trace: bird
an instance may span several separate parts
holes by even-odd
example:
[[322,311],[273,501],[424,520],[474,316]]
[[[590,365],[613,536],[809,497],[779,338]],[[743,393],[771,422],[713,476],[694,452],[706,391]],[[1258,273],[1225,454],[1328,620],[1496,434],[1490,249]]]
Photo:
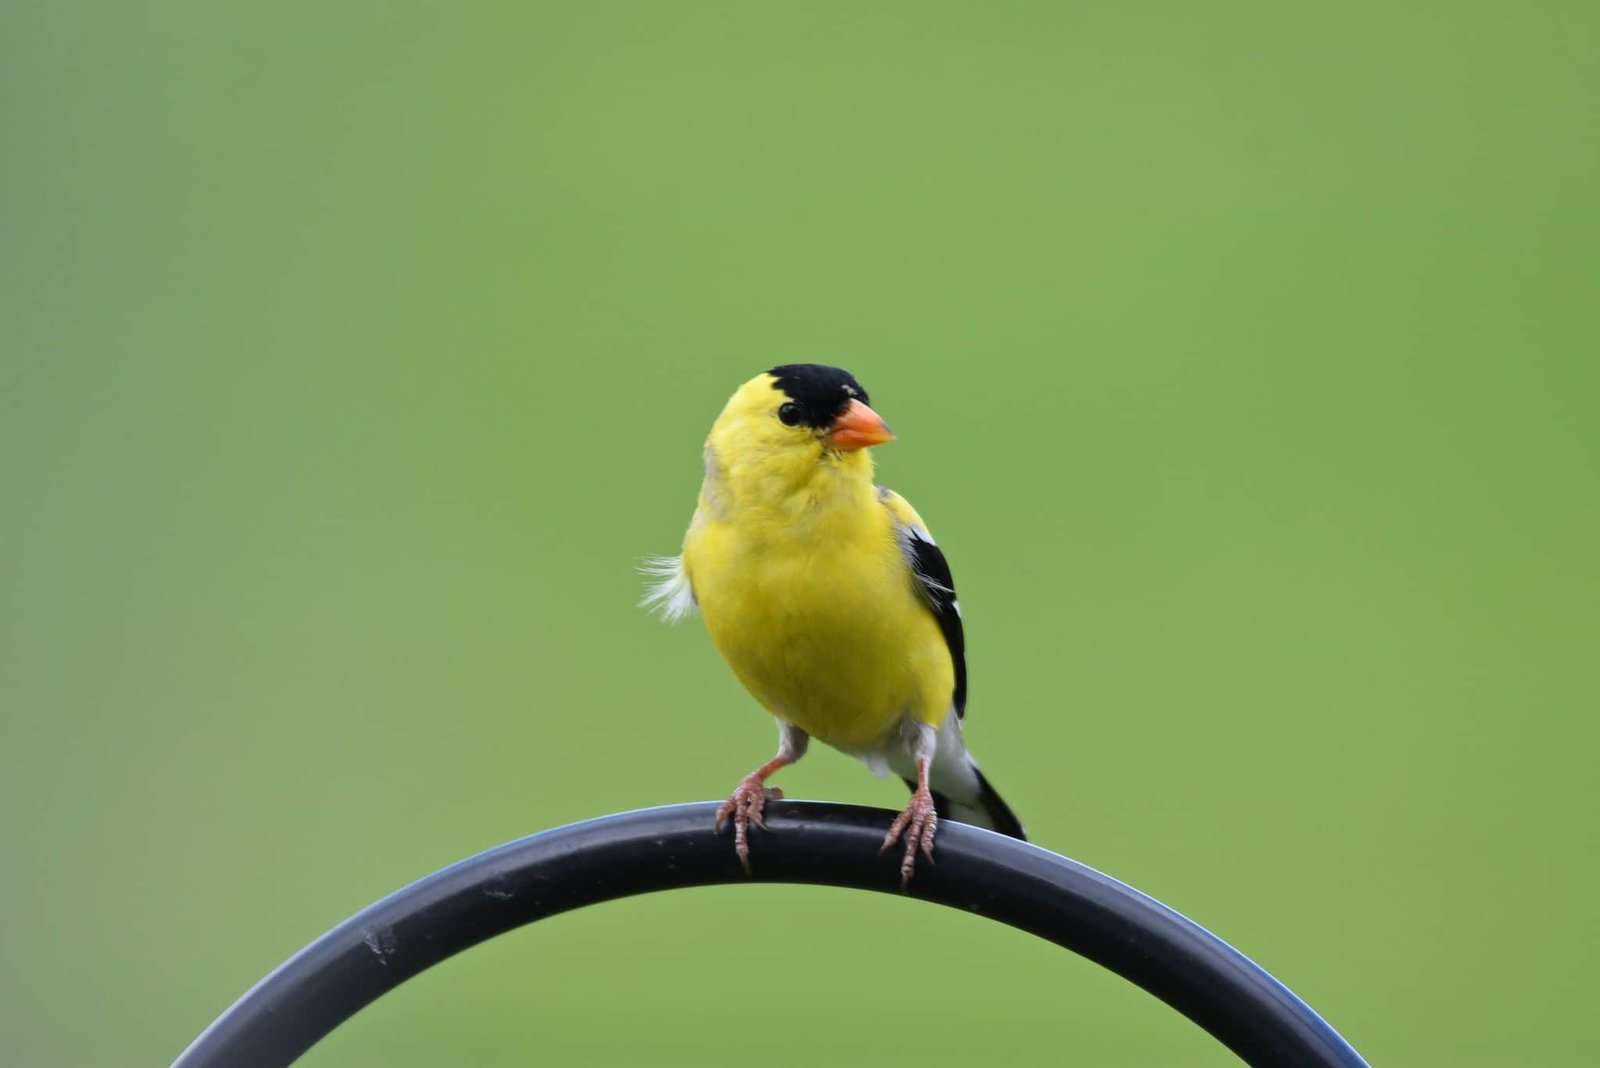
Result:
[[812,738],[863,761],[879,776],[892,770],[904,780],[912,795],[883,838],[880,854],[902,841],[901,888],[908,888],[920,852],[931,865],[938,820],[950,817],[1026,841],[1023,825],[978,768],[962,739],[968,687],[963,619],[948,561],[919,515],[902,496],[875,483],[871,449],[896,439],[856,378],[845,369],[819,364],[786,364],[757,375],[737,388],[713,424],[703,449],[704,477],[680,555],[648,558],[645,567],[653,580],[642,603],[671,622],[698,610],[715,645],[743,686],[778,722],[777,754],[743,778],[715,815],[716,833],[731,822],[738,862],[750,872],[750,824],[765,830],[765,804],[784,795],[766,782],[775,772],[802,759]]

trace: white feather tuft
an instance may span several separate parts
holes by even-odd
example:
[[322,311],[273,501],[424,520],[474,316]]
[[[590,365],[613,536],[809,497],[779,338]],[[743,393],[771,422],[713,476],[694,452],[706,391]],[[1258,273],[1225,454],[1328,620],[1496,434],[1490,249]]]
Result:
[[639,568],[640,573],[652,577],[645,595],[639,604],[668,623],[675,623],[691,614],[697,605],[690,581],[683,568],[681,556],[647,556]]

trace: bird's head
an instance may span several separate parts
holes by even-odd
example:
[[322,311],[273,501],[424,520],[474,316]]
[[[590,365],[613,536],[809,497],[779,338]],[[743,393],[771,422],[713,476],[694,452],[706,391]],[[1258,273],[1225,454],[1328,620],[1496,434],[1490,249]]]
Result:
[[818,364],[794,364],[775,367],[744,384],[734,394],[715,423],[707,443],[710,453],[729,474],[780,480],[792,484],[811,481],[823,468],[860,475],[870,481],[872,466],[865,449],[893,440],[894,435],[882,418],[869,407],[867,393],[847,370]]

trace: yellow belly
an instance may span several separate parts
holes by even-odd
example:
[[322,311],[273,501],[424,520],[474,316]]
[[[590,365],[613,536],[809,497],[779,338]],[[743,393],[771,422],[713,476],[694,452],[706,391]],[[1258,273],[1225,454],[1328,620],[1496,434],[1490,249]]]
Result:
[[753,537],[727,524],[708,523],[686,541],[684,562],[711,637],[741,682],[768,711],[828,744],[847,751],[875,751],[906,717],[937,726],[949,711],[954,675],[950,654],[931,612],[915,593],[886,511],[864,528],[798,538]]

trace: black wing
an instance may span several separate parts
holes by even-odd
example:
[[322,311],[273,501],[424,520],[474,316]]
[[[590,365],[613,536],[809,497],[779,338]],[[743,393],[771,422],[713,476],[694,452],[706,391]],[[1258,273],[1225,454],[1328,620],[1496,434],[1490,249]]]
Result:
[[964,632],[952,574],[943,552],[923,528],[902,526],[901,533],[905,553],[913,571],[919,592],[932,610],[945,639],[953,661],[955,680],[952,701],[959,718],[964,717],[967,694],[967,672],[964,653]]

